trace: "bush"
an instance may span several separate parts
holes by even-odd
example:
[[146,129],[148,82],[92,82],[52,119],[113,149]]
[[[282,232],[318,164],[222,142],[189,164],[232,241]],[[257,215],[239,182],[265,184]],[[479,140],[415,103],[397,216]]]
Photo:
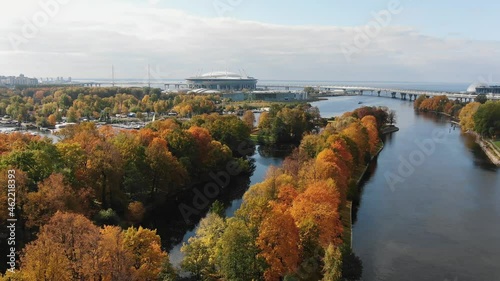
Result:
[[110,208],[108,209],[99,211],[94,220],[95,220],[96,224],[101,225],[119,225],[120,223],[120,219],[116,212],[112,209]]

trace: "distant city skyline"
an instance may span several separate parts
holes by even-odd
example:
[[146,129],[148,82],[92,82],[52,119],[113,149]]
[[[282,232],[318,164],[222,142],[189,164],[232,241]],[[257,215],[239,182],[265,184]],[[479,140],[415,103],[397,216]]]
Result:
[[494,32],[500,21],[496,14],[500,7],[500,3],[488,1],[465,2],[448,0],[437,3],[424,3],[412,0],[351,2],[319,0],[312,3],[276,0],[270,3],[259,0],[195,0],[189,1],[171,0],[121,1],[27,0],[21,2],[9,1],[3,4],[7,12],[0,20],[0,75],[10,76],[22,73],[30,77],[73,77],[77,79],[111,79],[111,66],[115,65],[115,79],[147,79],[147,64],[151,65],[152,80],[183,79],[197,74],[216,70],[243,71],[261,80],[386,81],[433,82],[480,82],[493,83],[500,80],[500,35]]

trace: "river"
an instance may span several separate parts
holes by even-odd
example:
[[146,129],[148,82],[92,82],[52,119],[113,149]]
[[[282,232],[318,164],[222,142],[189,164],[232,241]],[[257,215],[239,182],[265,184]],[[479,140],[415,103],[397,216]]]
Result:
[[[353,226],[353,250],[363,261],[363,280],[382,280],[386,281],[423,280],[451,281],[468,280],[499,280],[500,270],[500,169],[490,163],[488,159],[471,137],[460,132],[459,128],[452,128],[447,117],[428,114],[415,114],[411,102],[375,96],[357,96],[353,97],[333,97],[312,104],[319,108],[323,117],[337,116],[363,105],[372,106],[386,106],[396,111],[399,131],[385,138],[385,148],[372,164],[361,186],[363,190]],[[281,165],[282,156],[264,156],[258,150],[254,156],[256,171],[250,180],[251,184],[261,181],[269,165]],[[180,260],[180,243],[170,251],[172,262],[177,265]],[[234,199],[228,206],[226,215],[232,215],[241,203],[241,199]],[[184,234],[183,242],[193,235],[194,230]],[[416,143],[426,144],[423,151]],[[401,163],[408,164],[403,169]]]
[[[400,130],[386,139],[384,149],[370,168],[370,173],[362,184],[363,192],[353,228],[353,250],[364,261],[363,280],[403,281],[408,280],[469,280],[500,280],[500,170],[490,162],[471,136],[461,133],[458,128],[453,129],[447,117],[430,114],[415,114],[411,103],[393,99],[364,96],[335,98],[316,103],[324,117],[334,116],[351,109],[355,101],[362,101],[364,105],[385,105],[397,112],[397,124]],[[428,152],[419,147],[417,143],[427,143]],[[413,168],[401,169],[402,163],[409,163]],[[391,175],[399,176],[396,181]]]
[[[291,150],[286,147],[279,150],[267,150],[257,145],[255,152],[251,157],[253,160],[255,167],[253,174],[250,177],[249,182],[244,183],[238,182],[237,183],[231,182],[226,189],[229,189],[235,187],[240,190],[236,196],[232,196],[234,199],[225,200],[225,198],[219,198],[220,201],[226,203],[226,209],[225,213],[226,217],[232,217],[237,209],[238,210],[242,203],[242,196],[247,189],[252,185],[263,181],[270,166],[280,167],[284,159]],[[187,242],[190,237],[194,236],[197,228],[198,228],[198,224],[197,224],[185,233],[181,241],[173,245],[172,249],[169,252],[170,261],[175,266],[179,265],[183,257],[183,255],[180,250],[183,244]]]

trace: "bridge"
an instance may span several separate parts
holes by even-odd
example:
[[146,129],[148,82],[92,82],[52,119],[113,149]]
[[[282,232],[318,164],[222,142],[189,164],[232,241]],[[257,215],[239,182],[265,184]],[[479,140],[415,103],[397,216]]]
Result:
[[[343,93],[345,94],[362,95],[369,92],[373,95],[382,96],[389,96],[393,98],[400,98],[404,100],[416,100],[419,96],[424,95],[429,97],[445,95],[449,98],[467,102],[475,100],[476,95],[471,93],[459,92],[435,91],[388,88],[369,87],[361,86],[334,85],[330,86],[320,85],[258,85],[258,88],[263,88],[267,89],[272,88],[282,88],[286,90],[295,89],[303,89],[309,87],[327,94],[338,95]],[[500,95],[487,95],[487,98],[491,100],[500,100]]]
[[[386,97],[399,98],[403,100],[416,100],[419,96],[424,95],[428,97],[445,95],[449,98],[459,100],[465,102],[469,102],[474,100],[476,96],[475,94],[460,92],[434,91],[390,88],[378,87],[355,86],[349,85],[311,85],[305,84],[301,85],[295,84],[291,84],[287,85],[283,84],[258,84],[256,88],[265,90],[276,89],[281,89],[286,91],[293,90],[303,90],[309,87],[319,91],[326,95],[361,95],[368,93],[382,97]],[[172,85],[174,89],[180,89],[187,88],[187,83],[166,82],[168,83],[162,83],[167,91]],[[87,82],[83,83],[71,83],[75,85],[87,87],[101,87],[101,82]],[[500,100],[500,95],[487,95],[488,100]],[[137,85],[140,83],[125,83],[120,84],[129,84]]]

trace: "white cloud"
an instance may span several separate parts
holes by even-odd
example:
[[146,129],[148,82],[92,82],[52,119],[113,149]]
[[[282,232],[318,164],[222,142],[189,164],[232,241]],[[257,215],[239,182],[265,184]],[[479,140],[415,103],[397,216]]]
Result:
[[205,18],[197,17],[175,10],[162,9],[149,5],[135,6],[119,1],[85,1],[69,0],[68,4],[61,5],[60,10],[45,26],[41,27],[35,37],[20,46],[18,51],[14,51],[6,36],[10,34],[21,34],[22,17],[30,18],[41,9],[37,1],[28,1],[31,5],[12,4],[11,13],[0,19],[0,75],[24,73],[30,76],[108,77],[113,63],[117,77],[144,77],[144,67],[148,63],[177,78],[190,76],[202,68],[206,71],[229,68],[235,71],[243,68],[250,74],[262,79],[360,80],[448,81],[470,82],[480,75],[491,74],[495,77],[500,77],[498,70],[500,42],[483,42],[436,38],[423,35],[410,27],[388,26],[348,63],[341,49],[341,43],[352,41],[358,29],[354,27],[314,26],[284,26],[226,18]]

